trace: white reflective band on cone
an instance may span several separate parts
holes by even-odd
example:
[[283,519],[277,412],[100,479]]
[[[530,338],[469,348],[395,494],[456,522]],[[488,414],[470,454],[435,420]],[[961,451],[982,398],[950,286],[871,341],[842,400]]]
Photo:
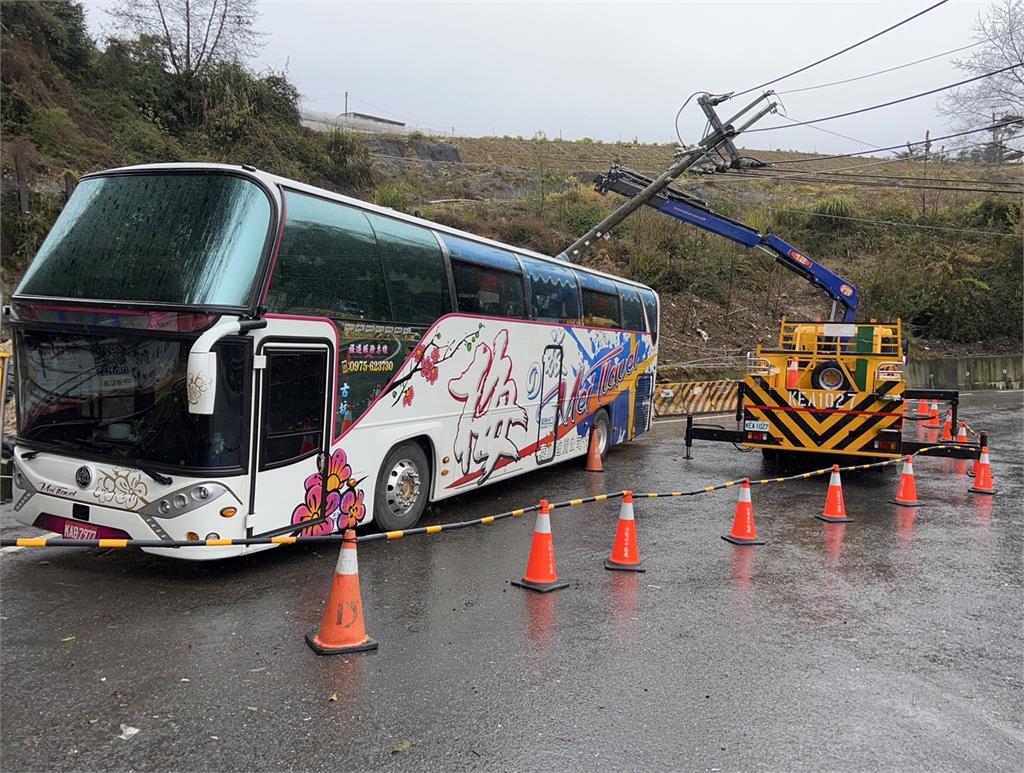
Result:
[[358,575],[358,566],[357,553],[355,545],[343,544],[340,553],[336,568],[336,573],[343,575]]
[[830,482],[830,486],[841,486],[841,479],[839,471],[834,471],[831,475]]
[[751,498],[750,489],[748,484],[742,486],[740,490],[739,501],[742,502],[747,503],[751,502]]
[[538,512],[535,525],[535,533],[550,533],[550,523],[548,513],[542,510]]
[[633,504],[624,502],[621,508],[619,516],[620,520],[635,520],[634,517]]

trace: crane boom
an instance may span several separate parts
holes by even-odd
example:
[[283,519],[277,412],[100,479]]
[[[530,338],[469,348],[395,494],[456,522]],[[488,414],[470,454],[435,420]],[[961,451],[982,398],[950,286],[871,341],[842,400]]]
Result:
[[[833,312],[836,303],[844,307],[843,322],[853,322],[858,303],[858,290],[855,286],[776,235],[763,234],[744,224],[713,211],[701,200],[673,187],[665,187],[643,202],[667,215],[750,248],[756,248],[768,253],[779,263],[824,291],[833,300]],[[629,198],[635,197],[650,185],[651,179],[623,167],[613,166],[606,175],[599,175],[595,180],[595,189],[601,193],[613,191]]]

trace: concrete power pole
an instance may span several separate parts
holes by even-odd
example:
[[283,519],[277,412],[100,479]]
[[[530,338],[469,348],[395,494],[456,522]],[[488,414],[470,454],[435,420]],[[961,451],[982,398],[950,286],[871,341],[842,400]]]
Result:
[[731,165],[738,168],[740,164],[740,157],[731,140],[768,113],[775,112],[777,105],[772,101],[738,128],[732,124],[763,101],[769,99],[774,92],[767,91],[723,124],[714,111],[714,107],[729,98],[731,94],[715,96],[705,95],[697,99],[708,118],[712,131],[694,148],[682,151],[668,169],[655,179],[641,192],[624,203],[560,254],[557,258],[573,263],[598,239],[606,237],[611,230],[673,181],[683,172],[720,146],[724,147],[731,160]]

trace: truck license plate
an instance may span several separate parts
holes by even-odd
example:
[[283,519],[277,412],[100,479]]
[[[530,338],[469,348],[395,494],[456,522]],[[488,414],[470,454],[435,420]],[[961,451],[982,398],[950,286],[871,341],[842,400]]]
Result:
[[769,432],[769,424],[766,422],[748,420],[744,422],[744,430],[750,432]]

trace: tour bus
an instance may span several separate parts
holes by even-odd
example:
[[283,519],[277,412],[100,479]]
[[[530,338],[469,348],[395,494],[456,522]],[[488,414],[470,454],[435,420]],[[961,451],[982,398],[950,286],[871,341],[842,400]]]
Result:
[[[15,333],[18,428],[14,458],[13,507],[19,520],[70,538],[134,538],[193,541],[333,533],[351,522],[397,531],[415,525],[428,503],[586,453],[592,426],[602,452],[649,429],[656,363],[659,300],[646,286],[242,166],[160,163],[96,173],[83,177],[4,311]],[[266,547],[228,545],[151,549],[153,553],[193,559],[226,558]]]

